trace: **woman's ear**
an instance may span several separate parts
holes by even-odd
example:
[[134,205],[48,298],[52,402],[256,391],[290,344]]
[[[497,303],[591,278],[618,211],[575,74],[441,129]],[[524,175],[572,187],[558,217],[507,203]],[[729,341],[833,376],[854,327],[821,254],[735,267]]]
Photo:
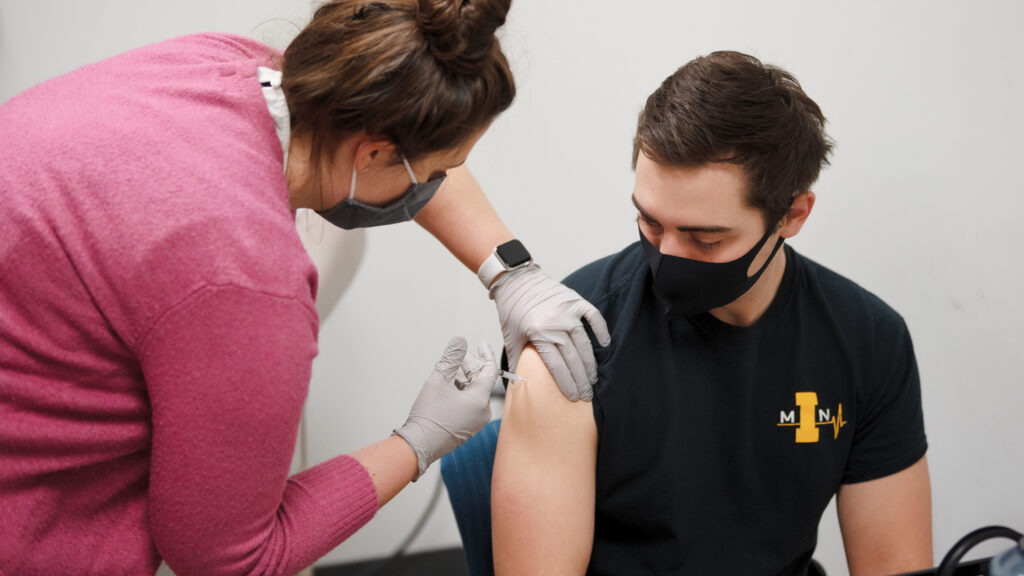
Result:
[[368,171],[371,166],[385,166],[392,164],[392,157],[397,148],[394,143],[389,140],[383,139],[373,139],[364,132],[362,132],[355,137],[355,154],[354,165],[357,170],[361,172]]
[[801,229],[812,210],[815,202],[815,196],[814,192],[809,190],[799,194],[794,198],[789,210],[785,216],[780,229],[780,236],[787,239],[796,235]]

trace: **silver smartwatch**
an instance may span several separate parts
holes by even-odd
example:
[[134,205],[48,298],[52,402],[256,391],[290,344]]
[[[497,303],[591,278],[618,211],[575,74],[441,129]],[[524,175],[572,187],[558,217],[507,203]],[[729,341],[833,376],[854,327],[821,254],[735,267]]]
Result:
[[532,257],[523,244],[518,240],[513,239],[496,247],[490,256],[485,260],[477,271],[477,275],[483,284],[485,288],[489,289],[495,280],[501,273],[525,267],[533,262]]

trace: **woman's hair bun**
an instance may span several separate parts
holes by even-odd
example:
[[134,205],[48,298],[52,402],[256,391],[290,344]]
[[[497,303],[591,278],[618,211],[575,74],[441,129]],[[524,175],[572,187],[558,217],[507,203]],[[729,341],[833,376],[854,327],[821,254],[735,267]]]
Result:
[[458,72],[469,73],[476,72],[480,65],[486,62],[496,41],[495,30],[504,24],[512,0],[418,0],[417,20],[434,57],[445,66]]

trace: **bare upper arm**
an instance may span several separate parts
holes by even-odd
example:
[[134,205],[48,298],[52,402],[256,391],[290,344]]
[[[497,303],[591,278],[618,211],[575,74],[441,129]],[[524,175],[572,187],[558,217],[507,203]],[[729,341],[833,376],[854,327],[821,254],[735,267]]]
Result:
[[917,463],[892,475],[869,481],[841,486],[837,498],[837,510],[851,576],[865,576],[901,573],[933,567],[930,481],[926,458],[922,457]]
[[534,348],[527,347],[519,360],[517,373],[528,380],[512,385],[508,392],[498,443],[492,482],[492,533],[496,574],[584,574],[589,560],[593,537],[597,432],[591,404],[587,402],[570,402],[562,394]]

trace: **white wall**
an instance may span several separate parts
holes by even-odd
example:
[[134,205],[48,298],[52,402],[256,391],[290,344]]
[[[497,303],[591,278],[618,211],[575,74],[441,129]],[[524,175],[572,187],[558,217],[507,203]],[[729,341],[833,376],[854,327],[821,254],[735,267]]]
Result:
[[[1024,374],[1019,359],[1024,311],[1018,293],[1024,286],[1019,263],[1024,234],[1019,221],[1024,123],[1024,4],[1015,0],[975,2],[923,1],[856,3],[652,0],[620,1],[516,0],[503,38],[519,81],[519,99],[479,144],[469,162],[499,211],[550,274],[559,277],[634,240],[630,161],[632,130],[643,101],[665,76],[694,56],[719,48],[744,50],[793,71],[826,114],[839,147],[817,186],[816,210],[794,245],[801,251],[876,292],[905,316],[915,340],[922,378],[934,497],[936,560],[961,534],[991,522],[1023,528],[1021,424],[1024,407]],[[495,313],[476,279],[421,230],[410,224],[367,232],[367,252],[348,292],[323,325],[308,407],[312,463],[380,439],[402,422],[425,376],[451,334],[501,343]],[[130,47],[182,33],[205,30],[234,31],[283,46],[295,30],[276,16],[301,24],[311,11],[307,0],[249,0],[244,13],[225,0],[167,2],[42,0],[0,0],[0,101],[38,81]],[[384,555],[400,541],[426,503],[438,475],[436,469],[393,501],[373,522],[323,560],[327,563]],[[434,549],[459,542],[450,509],[443,505],[413,549]],[[824,519],[818,556],[833,575],[846,572],[833,511]]]

